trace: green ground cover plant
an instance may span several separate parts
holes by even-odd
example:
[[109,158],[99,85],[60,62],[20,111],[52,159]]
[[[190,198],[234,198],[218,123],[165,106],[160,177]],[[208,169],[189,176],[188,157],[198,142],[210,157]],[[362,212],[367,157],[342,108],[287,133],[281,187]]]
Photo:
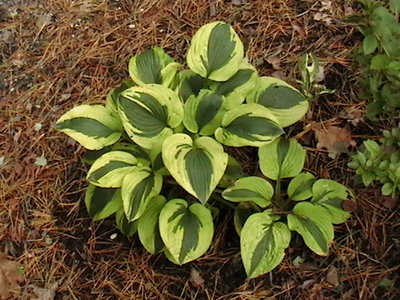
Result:
[[363,141],[364,148],[350,155],[352,160],[349,164],[350,167],[356,170],[356,172],[361,178],[364,185],[368,186],[375,182],[379,182],[381,186],[382,195],[391,195],[393,198],[398,197],[400,188],[400,128],[393,128],[395,129],[383,131],[383,138],[378,142],[371,140],[367,140]]
[[382,114],[386,116],[398,116],[400,105],[399,99],[400,93],[400,54],[399,50],[400,44],[400,25],[398,21],[398,14],[400,10],[400,1],[396,0],[390,0],[388,5],[381,1],[364,0],[359,1],[364,7],[359,28],[364,37],[361,48],[356,57],[358,61],[363,67],[361,83],[363,89],[362,96],[368,103],[366,116],[373,120],[377,120],[377,115]]
[[[194,34],[187,56],[188,70],[170,57],[162,48],[156,47],[132,57],[129,63],[129,73],[131,78],[109,92],[105,105],[80,105],[65,113],[56,123],[56,128],[73,138],[88,150],[83,159],[91,166],[87,175],[89,184],[85,197],[85,203],[89,214],[95,221],[115,215],[117,226],[127,237],[137,233],[142,244],[151,253],[163,252],[170,261],[180,265],[196,259],[203,255],[211,245],[214,234],[214,223],[222,204],[234,208],[235,227],[240,237],[242,258],[248,277],[256,277],[273,269],[282,261],[293,232],[300,234],[309,248],[319,255],[327,255],[334,236],[333,224],[342,223],[351,215],[342,209],[342,203],[350,194],[346,187],[332,180],[317,179],[310,173],[302,172],[306,155],[305,150],[296,140],[283,137],[284,129],[300,120],[308,110],[308,100],[306,96],[282,80],[271,77],[260,77],[254,67],[245,60],[243,43],[230,25],[218,21],[204,25]],[[257,146],[260,168],[265,177],[243,176],[240,162],[228,152],[229,147]]]

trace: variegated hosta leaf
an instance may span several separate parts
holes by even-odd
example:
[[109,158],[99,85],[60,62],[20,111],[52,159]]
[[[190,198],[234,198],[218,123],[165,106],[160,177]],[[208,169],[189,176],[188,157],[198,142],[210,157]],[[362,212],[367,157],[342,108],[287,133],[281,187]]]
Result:
[[121,92],[133,86],[134,82],[131,80],[124,80],[117,88],[111,89],[107,95],[106,102],[106,108],[113,114],[119,117],[118,110],[118,98]]
[[152,83],[157,84],[162,84],[168,87],[174,88],[174,82],[177,71],[180,67],[180,64],[173,61],[173,59],[168,55],[165,52],[162,48],[158,47],[154,47],[139,54],[134,56],[130,59],[129,66],[129,73],[133,81],[140,85]]
[[226,112],[223,117],[221,127],[216,130],[215,136],[218,141],[228,146],[240,147],[243,146],[254,146],[259,147],[272,141],[283,133],[283,129],[281,128],[273,114],[266,108],[257,104],[242,104],[233,109]]
[[112,116],[108,110],[103,105],[80,105],[75,107],[60,117],[60,118],[55,125],[55,128],[66,134],[75,140],[85,148],[91,150],[99,150],[106,146],[114,144],[120,139],[122,130],[121,124],[119,119]]
[[306,245],[315,253],[323,256],[328,255],[330,245],[334,237],[334,231],[330,215],[321,207],[308,202],[300,202],[293,208],[292,213],[288,215],[288,225],[289,229],[298,232],[303,238]]
[[208,199],[223,175],[225,171],[228,159],[228,155],[224,151],[223,146],[210,137],[200,137],[193,141],[187,134],[174,134],[166,139],[163,145],[162,154],[163,160],[166,167],[175,180],[188,192],[197,198],[204,204]]
[[311,199],[312,203],[325,209],[332,219],[332,223],[337,224],[342,223],[348,219],[351,215],[350,213],[342,209],[342,202],[347,199],[348,195],[348,189],[343,185],[333,180],[325,179],[321,179],[316,181],[312,187],[313,198]]
[[159,227],[159,216],[162,209],[165,205],[167,201],[164,196],[158,195],[151,199],[148,206],[146,210],[138,221],[138,232],[140,240],[145,249],[151,253],[154,254],[158,253],[163,250],[164,244],[161,238]]
[[83,162],[89,165],[92,165],[99,157],[108,152],[111,151],[112,147],[111,146],[107,146],[103,148],[98,150],[86,150],[82,157]]
[[131,143],[124,143],[120,142],[122,143],[117,143],[112,146],[112,150],[115,151],[122,151],[127,152],[131,154],[136,157],[138,161],[138,165],[150,166],[150,159],[149,154],[145,152],[143,148],[142,148],[138,145]]
[[159,226],[161,237],[169,253],[173,259],[172,261],[179,264],[183,264],[198,258],[206,252],[210,245],[212,240],[214,229],[212,216],[210,211],[204,206],[198,203],[190,205],[184,200],[180,199],[174,199],[169,201],[162,209],[159,218]]
[[180,125],[183,119],[183,106],[177,94],[173,91],[161,85],[151,84],[140,86],[130,88],[121,93],[119,100],[119,110],[124,127],[129,136],[132,140],[143,148],[150,149],[157,144],[161,144],[165,138],[172,134],[174,128]]
[[240,179],[235,182],[234,185],[230,187],[223,191],[222,196],[226,199],[234,202],[251,201],[262,207],[265,207],[270,204],[270,201],[274,193],[272,185],[267,181],[265,179],[253,176],[249,176]]
[[87,176],[87,180],[96,186],[112,188],[116,188],[121,187],[124,176],[130,172],[131,172],[137,163],[136,157],[131,154],[127,152],[121,151],[111,151],[104,154],[97,159],[91,167],[88,172]]
[[217,93],[224,96],[225,100],[223,106],[227,110],[232,109],[239,105],[243,103],[245,99],[252,90],[256,87],[258,80],[257,73],[255,69],[252,65],[248,63],[242,62],[239,70],[230,78],[224,82],[216,82],[212,85],[212,89]]
[[101,188],[91,184],[88,185],[85,196],[85,204],[90,217],[95,221],[103,219],[108,217],[113,214],[117,211],[122,207],[121,193],[120,189]]
[[302,172],[295,177],[291,180],[288,186],[288,195],[291,200],[298,201],[304,200],[312,197],[312,187],[314,183],[316,180],[313,174],[306,172]]
[[243,169],[240,163],[233,157],[229,155],[228,157],[228,161],[226,169],[224,174],[222,178],[218,184],[218,186],[222,188],[226,188],[232,185],[234,182],[242,177]]
[[255,213],[248,218],[241,232],[240,239],[242,260],[247,274],[250,279],[266,273],[274,269],[282,260],[285,254],[284,250],[288,247],[291,239],[291,234],[286,224],[275,221],[280,218],[273,216],[271,210],[268,210],[261,213]]
[[293,177],[299,174],[303,168],[305,160],[305,151],[299,143],[294,139],[279,138],[269,144],[260,147],[258,152],[259,158],[260,168],[263,174],[267,177],[274,180],[278,180],[289,177]]
[[126,215],[123,208],[122,208],[116,212],[116,224],[121,233],[128,237],[132,236],[137,232],[138,228],[138,220],[134,221],[129,221],[126,217]]
[[184,102],[192,95],[197,96],[203,88],[204,89],[208,89],[209,87],[207,83],[207,80],[199,75],[190,70],[183,70],[179,75],[180,77],[179,94],[181,98],[182,98]]
[[88,150],[84,153],[83,157],[83,161],[87,164],[92,165],[99,157],[108,152],[113,151],[124,151],[129,153],[136,157],[138,161],[138,165],[150,166],[150,159],[148,154],[138,145],[131,143],[127,143],[119,142],[113,145],[105,147],[99,150]]
[[236,207],[234,213],[234,223],[235,229],[238,235],[240,236],[243,227],[248,218],[255,212],[252,208],[250,203],[248,202],[240,202]]
[[259,80],[258,85],[254,92],[247,97],[247,102],[260,104],[268,108],[275,116],[282,127],[285,127],[295,123],[304,116],[308,109],[308,100],[297,90],[282,80],[272,77],[261,77]]
[[151,169],[147,167],[135,167],[130,173],[126,174],[123,180],[121,193],[122,193],[123,206],[126,216],[129,221],[133,221],[139,218],[145,210],[151,198],[159,194],[162,186],[162,176],[157,173],[153,173]]
[[231,26],[223,22],[217,21],[202,26],[195,34],[192,39],[190,47],[188,51],[187,60],[188,65],[191,70],[205,78],[217,81],[226,81],[237,72],[244,56],[244,50],[242,42]]
[[198,96],[192,96],[188,98],[184,106],[184,117],[183,121],[185,126],[190,132],[194,133],[198,133],[202,135],[213,135],[215,131],[221,124],[223,113],[225,112],[222,108],[224,100],[224,97],[211,91],[207,90],[201,90]]

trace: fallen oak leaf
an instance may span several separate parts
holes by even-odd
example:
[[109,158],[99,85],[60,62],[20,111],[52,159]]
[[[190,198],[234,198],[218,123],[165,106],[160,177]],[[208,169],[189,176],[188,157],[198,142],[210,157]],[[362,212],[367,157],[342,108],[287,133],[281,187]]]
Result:
[[349,127],[342,128],[335,126],[328,126],[324,127],[321,125],[313,126],[313,130],[316,138],[318,142],[317,145],[317,149],[325,148],[329,152],[328,156],[331,158],[335,158],[336,156],[347,152],[349,146],[355,146],[356,142],[352,138],[351,131]]

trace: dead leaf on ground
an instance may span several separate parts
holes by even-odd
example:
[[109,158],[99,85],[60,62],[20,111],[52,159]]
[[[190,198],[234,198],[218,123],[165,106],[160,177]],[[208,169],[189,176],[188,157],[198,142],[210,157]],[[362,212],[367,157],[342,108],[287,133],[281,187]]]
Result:
[[6,254],[0,253],[0,299],[8,299],[11,293],[18,294],[20,290],[20,286],[19,284],[23,279],[21,272],[22,265],[18,262],[8,259]]
[[333,13],[332,2],[329,0],[321,0],[320,2],[321,6],[315,14],[314,13],[313,19],[316,21],[320,21],[324,22],[328,26],[332,24],[333,19],[332,18]]
[[357,206],[358,207],[356,202],[351,200],[345,200],[343,201],[342,202],[342,207],[345,211],[350,212],[355,212],[357,210]]
[[385,208],[392,209],[396,208],[400,203],[399,199],[389,196],[383,196],[382,194],[382,204]]
[[47,288],[41,288],[34,286],[33,285],[33,290],[37,297],[38,298],[34,298],[31,300],[54,300],[55,295],[59,285],[59,284],[57,281],[48,285],[47,284]]
[[49,13],[44,13],[40,15],[39,14],[37,21],[36,20],[36,25],[40,31],[46,26],[50,24],[51,22],[52,15]]
[[355,126],[362,121],[363,121],[363,116],[364,112],[360,109],[356,107],[350,107],[339,112],[338,117],[347,121],[353,125]]
[[335,158],[336,156],[347,152],[349,146],[355,146],[356,144],[354,140],[352,140],[352,136],[350,128],[348,127],[341,128],[336,126],[327,126],[325,127],[319,124],[312,127],[315,134],[316,140],[318,141],[317,146],[318,150],[324,148],[329,152],[328,157]]
[[332,266],[329,271],[326,277],[326,281],[333,286],[336,287],[339,285],[339,280],[338,271],[336,267]]
[[276,70],[280,70],[281,68],[280,64],[281,62],[281,58],[280,60],[279,55],[282,51],[282,47],[279,47],[277,51],[276,51],[272,54],[267,57],[266,60],[269,64],[271,64],[273,69]]
[[193,268],[192,269],[190,273],[190,279],[192,283],[195,287],[199,287],[203,286],[204,282],[204,279],[201,277],[200,272]]

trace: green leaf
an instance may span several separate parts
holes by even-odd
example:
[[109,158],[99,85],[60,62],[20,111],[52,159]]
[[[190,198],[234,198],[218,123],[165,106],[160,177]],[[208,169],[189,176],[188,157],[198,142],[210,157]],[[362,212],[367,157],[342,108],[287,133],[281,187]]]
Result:
[[393,193],[393,189],[394,189],[393,183],[389,182],[387,183],[385,183],[382,187],[382,194],[386,196],[391,195]]
[[136,143],[142,147],[147,149],[151,149],[157,144],[161,144],[166,137],[172,135],[173,129],[179,126],[183,119],[183,106],[177,94],[173,91],[163,86],[154,84],[148,84],[127,89],[119,96],[119,110],[124,127],[130,138]]
[[385,54],[376,54],[371,60],[370,69],[373,70],[381,70],[386,68],[390,62],[390,58]]
[[269,109],[276,118],[279,124],[283,127],[285,127],[293,124],[302,118],[308,110],[308,101],[299,91],[282,80],[272,77],[259,77],[257,88],[247,98],[247,103],[257,103],[264,106]]
[[218,141],[228,146],[240,147],[243,146],[254,146],[259,147],[268,143],[283,133],[283,129],[281,128],[273,114],[266,108],[257,104],[242,104],[233,109],[226,112],[223,117],[221,126],[215,131],[215,136]]
[[121,136],[121,125],[119,119],[113,117],[105,107],[101,105],[80,105],[75,107],[60,117],[60,119],[55,123],[55,128],[71,137],[88,150],[98,150],[117,142]]
[[298,232],[303,238],[306,245],[314,252],[319,255],[326,256],[329,252],[329,248],[330,244],[333,240],[334,232],[330,216],[323,208],[308,202],[300,202],[293,208],[292,213],[288,215],[288,226],[290,230]]
[[111,151],[111,146],[108,146],[98,150],[86,150],[82,157],[83,162],[89,165],[91,165],[102,155],[110,151]]
[[389,0],[389,3],[391,11],[395,13],[396,15],[400,10],[400,0]]
[[240,202],[236,207],[234,213],[234,222],[235,230],[240,237],[242,229],[249,216],[250,216],[255,212],[252,208],[250,203],[246,202]]
[[157,173],[153,173],[151,169],[147,167],[136,167],[129,173],[125,175],[122,184],[122,197],[124,210],[128,220],[133,221],[140,217],[146,209],[150,199],[159,194],[162,186],[162,176]]
[[103,219],[108,217],[113,214],[117,211],[122,207],[122,203],[120,189],[101,188],[91,184],[89,184],[85,194],[85,204],[90,217],[95,221]]
[[224,151],[223,146],[210,137],[200,137],[193,141],[187,134],[174,134],[166,139],[163,145],[162,152],[163,161],[167,169],[177,182],[188,192],[197,198],[204,204],[208,199],[222,177],[227,166],[228,156]]
[[230,25],[220,21],[216,21],[203,26],[197,31],[193,37],[188,51],[187,62],[190,69],[194,72],[205,78],[217,81],[226,81],[237,72],[244,56],[244,50],[243,45],[238,36]]
[[195,133],[199,133],[202,135],[210,135],[214,134],[215,130],[220,126],[222,119],[223,114],[222,105],[224,100],[223,96],[220,95],[208,90],[202,90],[198,96],[192,96],[188,98],[184,106],[184,119],[183,121],[185,126],[190,132]]
[[137,160],[134,156],[127,152],[121,151],[111,151],[104,154],[97,159],[91,167],[88,172],[87,176],[87,180],[93,184],[101,187],[116,188],[121,187],[124,176],[130,172],[131,172],[134,167],[137,163]]
[[119,87],[110,90],[106,98],[106,107],[114,116],[118,116],[118,98],[121,93],[122,92],[127,89],[133,86],[134,82],[131,80],[124,80]]
[[166,54],[162,48],[158,47],[153,48],[145,51],[131,58],[129,64],[129,73],[133,81],[140,85],[152,83],[157,84],[162,84],[168,87],[173,87],[173,82],[179,68],[180,64],[173,62],[173,60],[170,56]]
[[233,157],[229,155],[228,158],[228,163],[224,174],[221,180],[218,185],[219,186],[223,188],[226,188],[233,184],[234,182],[242,177],[243,169],[240,163]]
[[311,199],[312,203],[323,208],[330,216],[332,223],[337,224],[342,223],[348,219],[351,216],[349,212],[342,210],[342,202],[347,199],[348,195],[348,189],[343,185],[333,180],[325,179],[321,179],[316,181],[312,187],[313,198]]
[[297,201],[301,201],[312,197],[312,187],[316,179],[315,178],[311,173],[305,172],[299,174],[291,180],[288,186],[288,195],[291,200]]
[[151,199],[148,206],[146,210],[143,214],[138,221],[138,232],[140,240],[142,244],[150,253],[155,254],[160,252],[164,249],[164,244],[161,238],[159,227],[159,216],[161,211],[167,202],[164,196],[158,195]]
[[181,98],[182,98],[184,102],[191,96],[197,96],[200,92],[203,89],[207,89],[208,87],[207,81],[204,78],[190,70],[184,70],[180,73],[180,77],[179,94]]
[[126,215],[123,208],[119,210],[118,210],[116,214],[116,224],[121,233],[128,237],[132,236],[137,232],[138,228],[138,221],[129,221],[126,217]]
[[299,143],[294,139],[279,138],[268,144],[260,147],[258,154],[261,172],[267,177],[274,180],[278,180],[289,177],[293,177],[299,174],[303,168],[305,160],[305,151]]
[[236,181],[232,187],[230,187],[223,191],[222,196],[226,199],[234,202],[251,201],[262,207],[265,207],[269,205],[274,192],[272,185],[264,179],[253,176],[242,178]]
[[138,145],[130,143],[124,143],[120,142],[113,145],[112,148],[113,151],[122,151],[127,152],[136,157],[138,161],[138,164],[142,164],[147,166],[150,165],[150,159],[149,155],[145,152],[143,148],[142,148]]
[[368,152],[370,153],[371,157],[372,158],[376,158],[380,156],[383,152],[381,148],[378,143],[372,140],[366,140],[362,142]]
[[258,80],[257,73],[255,69],[252,65],[248,63],[242,62],[240,68],[231,78],[226,81],[222,82],[216,82],[212,85],[212,89],[217,93],[224,96],[225,100],[223,104],[224,109],[228,110],[234,108],[239,105],[243,103],[248,94],[256,87]]
[[201,204],[196,203],[189,206],[185,200],[179,199],[172,199],[162,209],[159,218],[159,226],[161,237],[173,260],[179,264],[183,264],[198,258],[206,252],[210,245],[212,240],[214,229],[212,216],[209,210]]
[[272,270],[281,262],[285,255],[284,251],[289,245],[291,237],[291,234],[286,224],[279,222],[275,222],[276,217],[272,215],[272,210],[268,210],[262,213],[255,213],[248,218],[242,230],[240,242],[241,246],[241,255],[246,272],[249,278],[253,278],[266,273]]
[[365,55],[368,55],[374,52],[375,52],[376,49],[378,45],[378,42],[376,38],[373,34],[370,34],[366,36],[363,41],[363,51]]

